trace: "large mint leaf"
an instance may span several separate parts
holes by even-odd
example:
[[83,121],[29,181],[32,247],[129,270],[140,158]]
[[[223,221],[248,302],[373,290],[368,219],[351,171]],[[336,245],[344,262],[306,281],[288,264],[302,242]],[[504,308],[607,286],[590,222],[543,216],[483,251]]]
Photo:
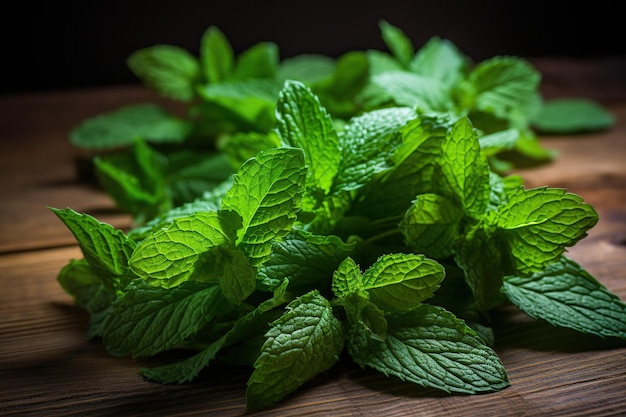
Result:
[[229,78],[233,70],[235,63],[234,53],[232,47],[223,33],[216,26],[210,26],[202,35],[200,47],[200,59],[202,72],[204,77],[207,82],[213,84],[222,82]]
[[360,286],[370,294],[370,300],[385,312],[401,312],[411,310],[419,306],[421,302],[433,296],[434,292],[439,286],[445,275],[444,268],[438,263],[421,255],[396,253],[383,255],[370,267],[363,274]]
[[196,57],[183,48],[171,45],[156,45],[151,47],[138,50],[131,54],[127,61],[128,66],[143,83],[165,97],[185,101],[189,101],[196,96],[195,91],[196,84],[200,81],[200,65]]
[[346,257],[337,268],[333,275],[332,286],[333,293],[338,297],[341,297],[353,292],[358,292],[363,288],[362,281],[362,274],[360,268],[351,257]]
[[131,269],[139,276],[156,284],[166,288],[174,287],[196,275],[200,279],[206,279],[217,278],[204,267],[210,268],[217,262],[216,258],[203,254],[209,254],[212,249],[214,253],[216,248],[230,241],[233,237],[223,227],[224,216],[217,212],[200,212],[192,215],[175,219],[172,224],[149,235],[144,239],[134,252],[129,262]]
[[254,365],[255,369],[248,381],[246,399],[248,408],[255,409],[270,405],[278,401],[318,374],[329,369],[336,363],[343,348],[344,338],[341,322],[334,316],[329,302],[316,291],[312,291],[291,302],[282,316],[272,324],[258,358]]
[[368,366],[387,375],[393,375],[405,381],[448,392],[471,393],[491,392],[501,390],[509,385],[504,368],[495,352],[484,344],[483,340],[461,320],[442,308],[423,304],[416,310],[390,320],[386,339],[382,341],[369,337],[369,333],[360,328],[352,328],[347,348],[354,361],[363,367]]
[[579,265],[569,258],[562,256],[559,261],[550,264],[542,271],[527,277],[506,276],[504,280],[503,291],[512,303],[532,317],[542,319],[556,326],[568,327],[581,332],[597,335],[603,337],[617,337],[626,340],[626,304],[594,278]]
[[561,189],[543,187],[527,190],[520,188],[510,194],[507,203],[499,208],[496,212],[491,212],[490,222],[501,229],[502,234],[508,243],[517,270],[522,274],[526,274],[540,271],[546,264],[557,260],[564,252],[566,247],[572,246],[581,239],[587,235],[587,231],[597,223],[598,216],[593,207],[584,203],[581,197]]
[[371,111],[354,118],[345,126],[340,135],[342,157],[338,175],[333,186],[334,190],[338,191],[342,190],[349,191],[357,189],[367,184],[373,176],[391,168],[389,161],[393,152],[401,140],[398,130],[417,115],[415,111],[407,107],[398,107]]
[[421,253],[435,259],[444,259],[452,254],[455,242],[460,232],[460,222],[464,215],[462,211],[453,201],[435,194],[422,194],[417,197],[402,219],[398,226],[404,237],[406,244],[416,253]]
[[113,289],[120,287],[120,279],[128,272],[128,261],[135,248],[135,243],[131,240],[121,231],[108,224],[99,221],[87,214],[81,214],[69,208],[65,209],[50,208],[74,235],[85,258],[91,267],[109,288]]
[[130,288],[124,295],[115,301],[104,325],[103,340],[108,351],[116,356],[148,357],[169,349],[194,334],[217,315],[221,315],[228,311],[230,305],[223,296],[218,286],[212,284],[192,282],[186,282],[175,288],[167,289],[142,285]]
[[242,229],[237,240],[237,245],[247,253],[255,265],[266,259],[270,253],[273,240],[281,238],[289,232],[299,210],[306,176],[303,151],[295,148],[273,148],[262,152],[242,165],[235,175],[232,187],[222,199],[222,209],[237,212],[242,218]]
[[477,134],[468,118],[461,118],[450,128],[442,145],[441,170],[451,191],[469,216],[477,218],[483,215],[489,202],[490,188],[489,180],[490,170],[486,159],[482,154]]
[[331,117],[311,90],[301,82],[295,81],[286,81],[284,88],[280,91],[277,107],[277,127],[284,145],[303,149],[308,168],[307,183],[316,188],[326,193],[330,190],[341,161],[341,155],[338,136]]
[[114,148],[132,145],[139,138],[152,143],[180,143],[186,138],[191,130],[190,123],[171,114],[164,109],[153,103],[143,103],[122,107],[116,110],[86,119],[76,126],[70,133],[70,142],[75,146],[88,149],[99,149]]

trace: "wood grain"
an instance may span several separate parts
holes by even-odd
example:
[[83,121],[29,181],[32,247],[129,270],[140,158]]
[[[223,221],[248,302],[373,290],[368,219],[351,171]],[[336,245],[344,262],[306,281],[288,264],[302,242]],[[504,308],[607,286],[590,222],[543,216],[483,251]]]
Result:
[[[129,103],[156,99],[136,86],[116,88],[0,97],[0,147],[3,202],[0,211],[0,416],[206,416],[437,416],[452,417],[475,416],[626,416],[626,345],[554,327],[530,318],[511,306],[494,311],[493,320],[497,351],[507,371],[512,386],[496,393],[470,396],[449,395],[402,382],[359,367],[345,358],[338,366],[315,378],[275,407],[258,413],[245,412],[245,384],[250,371],[210,366],[195,383],[176,386],[146,382],[138,373],[140,367],[179,357],[182,352],[170,352],[150,360],[138,361],[110,356],[98,340],[86,340],[87,316],[57,284],[55,275],[70,259],[82,256],[71,235],[46,206],[69,207],[92,214],[121,228],[130,226],[129,217],[115,211],[109,199],[96,188],[80,180],[73,164],[79,153],[66,143],[69,129],[85,117]],[[529,186],[563,187],[580,195],[599,212],[599,223],[589,232],[589,236],[570,249],[569,255],[621,298],[626,301],[626,91],[611,62],[590,63],[566,60],[543,60],[539,64],[551,83],[544,89],[558,95],[590,94],[606,103],[619,121],[613,130],[591,134],[542,139],[544,146],[559,150],[559,157],[549,165],[519,171]]]

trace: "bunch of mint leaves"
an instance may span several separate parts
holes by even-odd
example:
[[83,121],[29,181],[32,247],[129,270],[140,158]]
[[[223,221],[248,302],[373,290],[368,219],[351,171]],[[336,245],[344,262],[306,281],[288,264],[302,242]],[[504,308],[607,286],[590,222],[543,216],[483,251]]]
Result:
[[140,369],[145,378],[163,383],[185,383],[193,380],[213,362],[252,367],[245,398],[248,409],[268,408],[347,356],[359,365],[421,386],[458,394],[493,392],[509,386],[506,372],[494,349],[495,334],[488,324],[491,311],[511,303],[532,317],[599,337],[626,339],[626,304],[565,254],[599,221],[596,211],[578,196],[560,188],[525,188],[521,177],[504,173],[512,165],[502,155],[514,151],[539,160],[552,157],[540,146],[532,125],[557,126],[560,131],[608,128],[613,119],[599,106],[588,124],[563,125],[563,101],[552,112],[537,92],[539,75],[524,59],[500,56],[473,66],[451,43],[434,37],[416,53],[405,34],[385,21],[380,29],[391,54],[378,51],[350,52],[335,61],[325,57],[306,55],[279,62],[275,44],[260,43],[236,57],[224,36],[213,26],[204,34],[199,60],[177,47],[158,46],[138,51],[128,62],[145,83],[170,98],[190,103],[188,117],[177,117],[151,104],[132,106],[85,122],[72,133],[72,143],[103,151],[93,159],[98,178],[121,208],[135,215],[136,224],[127,232],[70,209],[50,208],[74,235],[85,257],[70,261],[58,274],[58,282],[90,316],[88,336],[100,338],[111,355],[147,358],[175,349],[189,352],[183,360]]

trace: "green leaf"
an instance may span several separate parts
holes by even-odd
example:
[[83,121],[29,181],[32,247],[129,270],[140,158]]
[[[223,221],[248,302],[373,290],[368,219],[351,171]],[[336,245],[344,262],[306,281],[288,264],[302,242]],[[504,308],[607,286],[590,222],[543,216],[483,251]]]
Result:
[[308,167],[307,184],[326,193],[330,190],[341,161],[341,155],[338,136],[330,116],[310,89],[300,82],[296,81],[287,81],[280,93],[277,105],[277,127],[284,145],[304,149],[306,163]]
[[594,278],[579,265],[563,255],[558,261],[548,265],[544,270],[528,277],[506,276],[504,282],[503,291],[512,303],[532,317],[542,319],[555,326],[566,327],[578,331],[603,337],[617,337],[626,340],[626,304]]
[[579,98],[571,98],[567,99],[555,99],[544,103],[540,112],[531,119],[532,126],[544,133],[569,133],[590,132],[611,128],[615,123],[615,118],[608,110],[598,103],[587,99]]
[[416,310],[394,318],[389,324],[387,336],[383,342],[369,337],[360,328],[352,329],[347,348],[354,361],[363,367],[368,366],[381,372],[424,387],[428,387],[450,392],[475,394],[475,393],[499,391],[509,385],[504,368],[495,352],[484,344],[483,340],[461,320],[439,307],[423,304]]
[[151,143],[180,143],[187,137],[191,129],[191,123],[172,115],[154,103],[143,103],[122,107],[113,111],[89,118],[83,121],[70,132],[70,141],[72,145],[82,148],[99,150],[101,149],[122,147],[132,145],[139,138]]
[[278,73],[278,79],[282,81],[291,80],[297,80],[302,82],[309,86],[328,78],[332,77],[336,64],[335,60],[330,57],[324,55],[308,54],[303,54],[287,58],[282,61]]
[[200,65],[196,57],[183,48],[170,45],[158,45],[138,50],[131,54],[127,61],[129,67],[143,82],[146,86],[155,90],[164,97],[185,101],[190,101],[196,96],[195,87],[200,77]]
[[448,132],[442,146],[441,170],[453,194],[468,215],[477,218],[483,215],[487,207],[490,193],[489,179],[490,171],[486,158],[481,153],[480,146],[476,132],[468,118],[464,117],[459,119]]
[[200,212],[189,216],[175,219],[168,227],[156,231],[145,238],[133,253],[129,262],[130,267],[134,273],[154,284],[167,288],[175,287],[183,282],[193,278],[202,279],[216,279],[215,272],[211,273],[207,268],[214,268],[217,261],[214,257],[203,255],[228,242],[234,237],[224,227],[223,223],[225,216],[218,212]]
[[332,286],[333,293],[338,297],[344,296],[350,293],[354,293],[359,292],[362,288],[362,276],[360,268],[351,257],[346,257],[337,268],[333,275]]
[[200,47],[200,59],[203,76],[208,83],[213,84],[221,83],[230,77],[234,68],[235,59],[232,47],[223,33],[216,26],[210,26],[202,35]]
[[398,226],[404,237],[406,244],[416,253],[421,253],[435,259],[444,259],[451,255],[460,232],[460,223],[464,215],[460,208],[450,200],[435,194],[422,194],[417,197],[406,213]]
[[274,79],[277,76],[279,64],[279,53],[277,45],[271,42],[261,42],[243,52],[238,57],[232,78],[241,79],[264,78]]
[[540,271],[546,265],[557,260],[564,252],[566,247],[572,246],[581,239],[587,235],[587,231],[597,223],[599,217],[592,206],[584,203],[581,197],[561,189],[542,187],[528,190],[521,188],[510,194],[508,202],[495,212],[491,212],[490,222],[500,229],[503,236],[507,241],[517,271],[523,275]]
[[254,157],[260,152],[271,148],[280,147],[280,140],[274,130],[266,133],[256,132],[236,132],[230,135],[225,135],[221,137],[218,143],[218,148],[223,154],[227,156],[231,166],[237,169],[247,160]]
[[450,103],[448,87],[438,80],[430,77],[412,73],[405,71],[390,71],[373,76],[372,81],[382,92],[390,97],[396,105],[412,107],[422,112],[433,111],[450,111]]
[[479,140],[481,151],[485,156],[492,156],[502,151],[513,150],[517,145],[520,139],[520,130],[511,128],[499,131],[481,136]]
[[435,261],[427,258],[423,255],[407,254],[388,254],[380,256],[377,261],[362,274],[361,287],[369,292],[371,301],[386,312],[402,312],[412,310],[419,306],[421,302],[433,296],[434,292],[439,286],[445,275],[443,267]]
[[89,264],[108,288],[117,290],[122,284],[119,280],[128,272],[128,261],[135,248],[135,243],[131,240],[121,231],[108,224],[100,222],[90,215],[79,213],[69,208],[65,209],[50,208],[72,233],[76,239],[85,258]]
[[318,374],[331,368],[338,360],[343,347],[343,329],[340,321],[334,317],[330,303],[315,290],[295,300],[289,304],[285,312],[272,326],[266,335],[267,339],[254,366],[255,370],[250,377],[246,393],[247,405],[249,409],[256,409],[268,406],[278,401]]
[[167,350],[193,335],[203,326],[217,316],[225,313],[230,309],[230,305],[223,296],[218,286],[211,284],[192,282],[185,282],[175,288],[167,289],[155,287],[139,286],[132,287],[121,297],[115,301],[104,325],[103,341],[108,351],[116,356],[148,357]]
[[90,322],[88,334],[89,339],[102,334],[101,328],[112,303],[116,297],[115,293],[104,285],[101,278],[97,275],[85,258],[78,260],[72,260],[60,270],[57,280],[65,292],[71,295],[76,304],[88,312],[90,316]]
[[474,92],[475,108],[505,118],[511,117],[516,113],[526,114],[526,108],[534,103],[536,93],[541,77],[540,73],[535,70],[530,63],[523,59],[515,57],[494,57],[478,64],[470,74],[468,79],[472,86]]
[[426,42],[417,52],[411,61],[409,67],[410,71],[420,75],[426,76],[440,81],[447,86],[452,87],[458,84],[465,71],[469,65],[469,59],[460,52],[453,43],[448,40],[437,37],[433,37]]
[[418,115],[412,109],[403,107],[376,110],[369,112],[354,118],[345,126],[340,135],[340,141],[342,152],[342,157],[339,170],[333,186],[333,191],[351,191],[360,188],[368,183],[374,176],[391,168],[389,161],[393,152],[401,139],[399,129]]
[[218,281],[221,289],[225,297],[233,304],[238,305],[254,292],[256,286],[257,270],[251,264],[251,260],[247,254],[236,248],[233,249],[227,248],[220,252],[219,262],[220,270],[218,277]]
[[415,52],[414,47],[411,41],[401,29],[383,20],[379,22],[379,26],[383,40],[396,59],[400,62],[403,67],[408,68],[414,56]]
[[302,150],[294,148],[273,148],[262,152],[242,165],[234,177],[233,185],[222,200],[222,209],[235,211],[241,216],[243,228],[236,243],[249,255],[254,265],[259,264],[269,256],[273,240],[282,238],[290,229],[300,208],[300,202],[304,187],[306,172]]
[[355,245],[351,243],[345,243],[336,236],[326,236],[316,235],[303,231],[293,230],[281,240],[273,242],[270,258],[259,268],[259,277],[263,284],[273,289],[285,280],[289,280],[289,289],[296,293],[302,293],[321,286],[327,286],[336,268],[348,254],[354,250]]

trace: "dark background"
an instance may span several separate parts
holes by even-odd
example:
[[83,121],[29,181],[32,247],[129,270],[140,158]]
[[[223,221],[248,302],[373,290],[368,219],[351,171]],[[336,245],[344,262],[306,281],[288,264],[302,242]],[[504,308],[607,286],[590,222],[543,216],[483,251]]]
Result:
[[416,49],[434,35],[449,39],[465,54],[477,61],[497,55],[514,55],[522,57],[561,56],[585,59],[589,58],[626,55],[626,49],[622,14],[606,0],[582,3],[564,2],[454,1],[450,0],[354,2],[321,0],[317,1],[267,1],[247,2],[228,0],[224,1],[175,1],[167,2],[121,1],[21,3],[9,8],[5,6],[1,33],[3,45],[1,66],[3,74],[0,94],[139,83],[126,65],[126,58],[135,50],[161,43],[180,46],[197,55],[201,35],[211,24],[216,26],[227,36],[237,54],[261,41],[273,41],[278,45],[281,58],[307,53],[320,53],[335,57],[351,50],[384,49],[378,25],[381,18],[400,28],[412,39]]

